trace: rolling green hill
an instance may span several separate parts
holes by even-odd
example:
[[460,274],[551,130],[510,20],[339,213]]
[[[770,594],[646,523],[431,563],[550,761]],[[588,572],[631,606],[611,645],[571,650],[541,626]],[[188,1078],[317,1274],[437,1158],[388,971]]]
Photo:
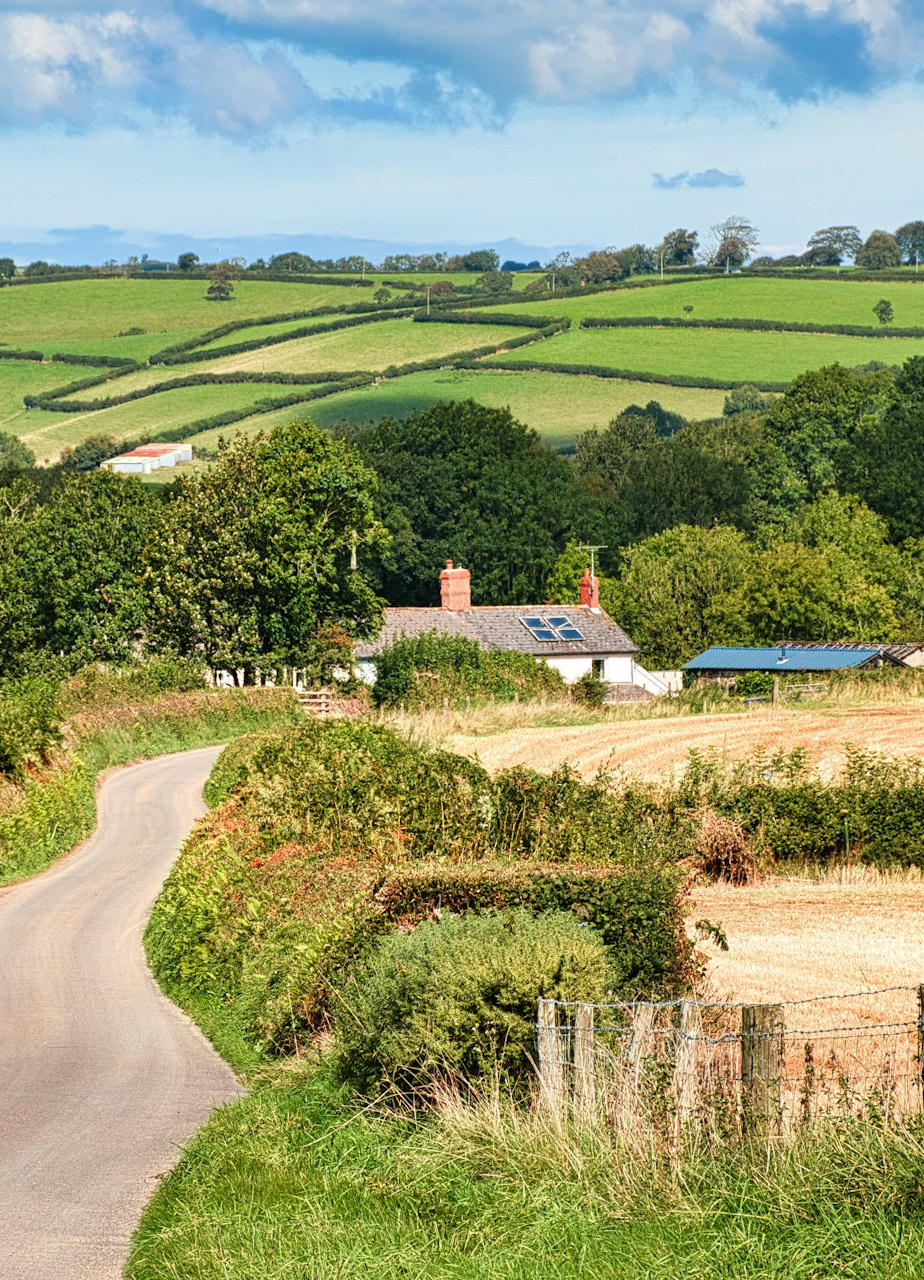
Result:
[[[522,292],[532,277],[523,272],[495,307],[474,296],[467,303],[477,322],[418,324],[374,305],[370,287],[244,279],[227,303],[210,302],[203,279],[122,279],[84,280],[0,289],[0,346],[43,352],[45,362],[0,360],[0,428],[18,433],[42,460],[54,461],[62,449],[96,433],[126,440],[180,433],[202,448],[212,449],[219,433],[259,430],[297,411],[278,402],[284,396],[323,424],[370,421],[424,407],[439,399],[473,397],[491,405],[505,405],[557,447],[569,446],[581,431],[606,422],[628,404],[656,399],[671,410],[696,418],[720,414],[726,386],[749,381],[780,387],[806,369],[837,361],[852,367],[874,361],[894,365],[924,351],[924,339],[703,328],[703,321],[735,319],[877,328],[872,306],[883,296],[893,303],[896,327],[924,327],[924,276],[899,282],[853,281],[849,277],[755,278],[745,275],[644,281],[564,298],[546,291]],[[581,329],[583,319],[685,318],[689,325]],[[136,361],[124,371],[50,362],[53,353]],[[313,387],[290,380],[364,371],[368,385]],[[261,379],[169,388],[178,379],[230,376]],[[539,316],[569,318],[569,332],[538,332]],[[91,383],[66,392],[62,413],[53,391],[80,382]],[[143,397],[101,408],[98,401],[138,394]],[[40,408],[24,411],[24,396],[43,396]],[[523,325],[497,323],[504,313],[523,316]],[[410,276],[394,281],[405,289],[428,278]],[[458,302],[447,313],[431,308],[431,317],[458,315]],[[474,277],[454,277],[458,287],[470,285]],[[164,360],[180,344],[179,362]],[[305,327],[338,326],[305,335]],[[236,419],[212,425],[216,414]]]

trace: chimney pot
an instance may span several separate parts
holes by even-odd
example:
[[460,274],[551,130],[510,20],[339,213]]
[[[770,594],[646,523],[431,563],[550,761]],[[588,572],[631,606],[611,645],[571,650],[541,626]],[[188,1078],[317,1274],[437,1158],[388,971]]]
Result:
[[441,605],[443,609],[454,611],[471,609],[470,571],[461,566],[455,566],[450,558],[446,563],[446,568],[440,573]]

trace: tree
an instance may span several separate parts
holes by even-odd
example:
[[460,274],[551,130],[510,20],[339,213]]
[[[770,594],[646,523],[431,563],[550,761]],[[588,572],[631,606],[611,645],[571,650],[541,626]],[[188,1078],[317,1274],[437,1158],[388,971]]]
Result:
[[10,433],[0,431],[0,472],[7,471],[26,470],[35,465],[35,455],[18,438]]
[[773,397],[762,393],[754,384],[744,383],[736,387],[726,396],[723,407],[723,416],[729,417],[744,412],[765,412],[773,405]]
[[885,326],[891,323],[894,318],[894,310],[890,301],[886,299],[881,299],[874,305],[873,310],[881,326]]
[[856,253],[856,267],[866,270],[882,270],[899,267],[902,260],[902,251],[895,237],[882,230],[874,230]]
[[61,453],[61,467],[66,470],[91,471],[99,467],[100,463],[115,456],[119,451],[119,445],[114,437],[103,434],[96,434],[88,437],[81,443],[73,447],[66,447]]
[[190,272],[199,264],[200,260],[198,255],[193,252],[184,252],[179,255],[177,261],[177,267],[182,272]]
[[626,269],[617,251],[613,249],[596,250],[574,262],[576,272],[581,280],[594,284],[620,280],[626,275]]
[[894,237],[901,250],[904,262],[916,265],[924,258],[924,221],[917,220],[904,224],[895,231]]
[[710,242],[707,252],[709,265],[724,265],[726,272],[730,272],[734,268],[739,269],[747,262],[752,250],[759,241],[759,230],[747,219],[738,215],[733,215],[710,228]]
[[373,295],[373,299],[376,303],[383,304],[391,299],[391,291],[383,285],[374,291]]
[[513,288],[513,277],[512,273],[495,270],[490,270],[483,273],[474,283],[474,288],[479,292],[490,294],[496,294],[508,292]]
[[10,281],[15,277],[16,271],[15,263],[13,259],[9,257],[2,257],[0,260],[0,281]]
[[712,644],[748,644],[753,636],[744,606],[744,595],[754,554],[742,532],[721,525],[706,529],[683,526],[672,528],[627,549],[623,554],[623,567],[614,591],[613,614],[641,649],[643,662],[656,668],[676,668]]
[[28,264],[23,271],[23,275],[30,278],[52,274],[57,270],[57,267],[43,260],[37,260]]
[[697,232],[679,228],[665,235],[656,252],[661,263],[665,267],[680,267],[693,265],[695,261],[698,247],[698,237]]
[[839,486],[846,452],[854,438],[867,421],[879,418],[894,399],[895,389],[891,374],[884,370],[868,373],[855,373],[838,364],[800,374],[771,408],[767,420],[772,436],[780,445],[812,495]]
[[223,260],[212,267],[209,273],[209,285],[207,291],[207,297],[216,301],[224,301],[231,297],[234,291],[234,282],[240,279],[243,273],[239,265],[229,260]]
[[621,268],[623,276],[628,277],[637,274],[644,274],[653,272],[656,268],[655,251],[641,244],[633,244],[617,251],[616,256]]
[[57,472],[43,495],[32,485],[32,492],[7,488],[1,492],[13,502],[0,502],[0,525],[5,531],[0,540],[0,596],[12,577],[17,594],[28,601],[24,622],[7,635],[0,626],[0,668],[15,668],[26,649],[66,655],[75,664],[90,662],[126,660],[142,617],[142,596],[138,581],[139,563],[161,510],[161,502],[148,486],[133,478],[98,471],[93,473]]
[[157,537],[150,542],[145,557],[148,640],[152,648],[189,656],[201,655],[214,667],[233,669],[285,664],[319,666],[329,659],[333,637],[367,637],[381,621],[381,605],[362,571],[350,569],[351,548],[377,546],[385,534],[373,515],[374,476],[354,451],[305,420],[296,420],[265,435],[221,443],[217,463],[209,470],[192,476],[167,508]]
[[569,536],[586,536],[584,503],[579,504],[571,463],[552,452],[531,429],[516,421],[508,410],[489,408],[470,401],[438,403],[401,421],[387,418],[371,428],[355,428],[345,433],[379,475],[378,514],[392,534],[392,542],[376,565],[376,580],[383,595],[394,605],[431,605],[438,599],[438,573],[447,558],[453,558],[472,570],[472,597],[481,604],[535,603],[542,595],[546,576]]
[[815,232],[809,240],[805,258],[814,266],[838,266],[847,258],[855,258],[863,243],[858,230],[855,226],[831,226]]
[[494,250],[474,250],[461,255],[462,271],[485,273],[498,270],[500,263],[499,254]]
[[856,432],[844,461],[845,483],[887,521],[893,541],[924,537],[924,357],[911,357],[896,376],[892,400],[883,413],[865,417]]

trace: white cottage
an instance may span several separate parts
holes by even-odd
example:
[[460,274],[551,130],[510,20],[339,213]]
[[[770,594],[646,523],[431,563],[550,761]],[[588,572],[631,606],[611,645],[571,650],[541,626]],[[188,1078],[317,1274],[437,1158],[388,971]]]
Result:
[[470,572],[449,560],[440,575],[441,607],[386,607],[382,630],[376,640],[355,646],[360,676],[370,684],[375,680],[375,658],[380,651],[402,637],[415,637],[432,631],[474,639],[483,649],[525,652],[542,659],[560,671],[568,685],[590,672],[609,684],[660,694],[668,692],[668,684],[636,663],[637,647],[623,630],[600,608],[598,579],[587,569],[580,583],[581,603],[577,606],[471,606]]

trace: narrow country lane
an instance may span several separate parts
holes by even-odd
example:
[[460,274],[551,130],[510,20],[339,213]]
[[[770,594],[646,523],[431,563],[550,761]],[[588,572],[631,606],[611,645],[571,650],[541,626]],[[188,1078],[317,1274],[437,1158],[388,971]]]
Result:
[[132,1232],[161,1175],[177,1162],[182,1146],[215,1108],[242,1092],[231,1071],[190,1021],[160,993],[146,965],[141,938],[151,907],[187,832],[204,809],[200,791],[219,750],[210,748],[153,760],[113,774],[101,788],[98,831],[84,847],[46,873],[0,895],[0,1277],[4,1280],[116,1280],[121,1276]]

